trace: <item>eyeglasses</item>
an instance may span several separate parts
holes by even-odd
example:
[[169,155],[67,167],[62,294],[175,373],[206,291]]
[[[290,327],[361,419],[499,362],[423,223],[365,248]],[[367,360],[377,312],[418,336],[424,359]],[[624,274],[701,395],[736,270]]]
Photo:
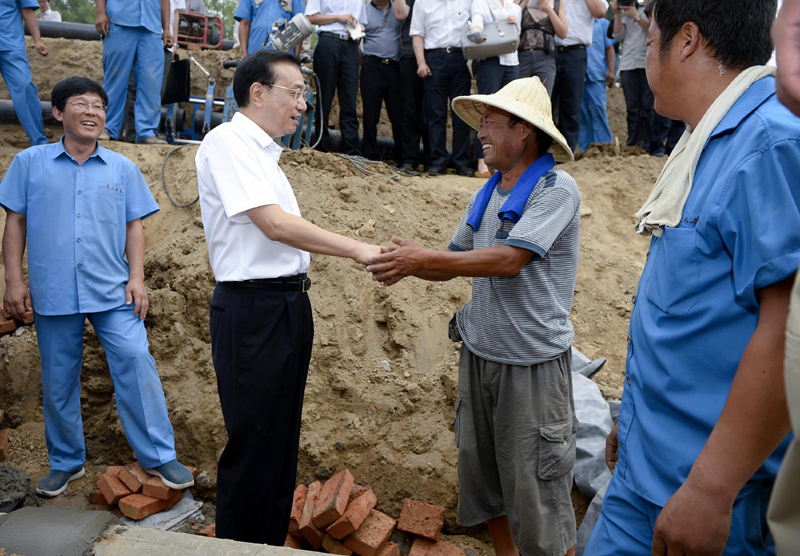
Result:
[[302,99],[304,102],[307,101],[311,93],[309,89],[305,88],[299,89],[290,88],[282,86],[276,85],[270,85],[268,86],[279,88],[293,93],[295,101],[299,101]]
[[106,108],[103,104],[91,104],[91,105],[81,101],[68,101],[67,104],[73,105],[77,109],[81,111],[87,111],[90,106],[95,112],[104,112]]

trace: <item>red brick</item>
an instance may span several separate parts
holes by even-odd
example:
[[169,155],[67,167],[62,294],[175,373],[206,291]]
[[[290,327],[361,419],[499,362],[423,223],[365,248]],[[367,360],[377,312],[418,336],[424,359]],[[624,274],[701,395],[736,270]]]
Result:
[[163,484],[161,478],[153,476],[150,476],[144,484],[142,490],[142,494],[146,496],[163,500],[167,500],[177,492],[181,492],[180,490],[172,489]]
[[187,470],[191,473],[194,479],[196,479],[198,474],[198,469],[193,467],[187,466],[185,466]]
[[305,485],[301,484],[296,487],[294,492],[293,505],[290,517],[289,530],[289,534],[297,538],[302,538],[299,528],[299,523],[303,513],[308,489]]
[[379,548],[387,541],[395,527],[396,521],[387,515],[373,509],[358,529],[344,540],[344,546],[361,556],[377,556]]
[[300,539],[296,538],[290,534],[287,535],[285,542],[283,546],[294,549],[302,549],[302,543]]
[[465,550],[453,544],[443,541],[435,542],[418,537],[413,544],[408,556],[466,556]]
[[107,505],[107,502],[101,491],[95,488],[89,496],[89,503],[95,505]]
[[328,534],[337,539],[342,539],[357,530],[373,508],[377,505],[377,500],[371,489],[366,489],[365,493],[359,497],[347,507],[343,516],[332,524],[327,530]]
[[22,323],[26,325],[33,324],[34,320],[33,311],[26,311]]
[[4,308],[2,304],[0,304],[0,312],[4,318],[10,319],[11,317],[10,313],[7,312]]
[[410,533],[434,541],[438,541],[444,524],[444,520],[445,508],[409,499],[405,499],[397,526],[398,530]]
[[130,489],[132,493],[137,493],[141,491],[143,486],[150,477],[143,469],[138,462],[134,462],[120,469],[118,478]]
[[215,523],[213,523],[198,532],[198,535],[214,538],[216,537]]
[[379,548],[377,556],[401,556],[399,546],[395,542],[387,541]]
[[342,542],[334,538],[330,535],[326,535],[323,540],[322,547],[329,553],[338,555],[343,556],[351,556],[352,551],[346,548],[342,543]]
[[123,498],[119,502],[119,507],[121,512],[128,517],[135,520],[139,520],[154,514],[170,507],[178,503],[182,497],[182,491],[175,490],[173,495],[167,500],[156,499],[142,494],[132,494]]
[[102,493],[106,500],[107,504],[112,505],[117,504],[123,498],[132,494],[130,490],[117,476],[111,475],[110,476],[107,471],[101,478],[98,484],[99,489]]
[[325,484],[320,494],[314,509],[312,520],[313,524],[319,528],[323,528],[332,523],[341,517],[345,511],[354,483],[353,475],[346,469],[345,469],[329,479]]
[[312,520],[312,515],[322,487],[321,483],[318,481],[309,485],[302,515],[299,524],[299,530],[301,534],[311,545],[316,550],[320,549],[325,533],[313,525]]
[[2,429],[0,432],[0,461],[5,460],[8,455],[9,433],[9,429]]
[[358,499],[362,495],[367,492],[368,488],[357,484],[354,485],[351,491],[350,496],[348,500],[348,506]]
[[122,470],[122,466],[108,466],[104,474],[118,478],[121,471]]
[[0,334],[7,334],[12,332],[16,330],[18,326],[18,321],[10,318],[0,318]]

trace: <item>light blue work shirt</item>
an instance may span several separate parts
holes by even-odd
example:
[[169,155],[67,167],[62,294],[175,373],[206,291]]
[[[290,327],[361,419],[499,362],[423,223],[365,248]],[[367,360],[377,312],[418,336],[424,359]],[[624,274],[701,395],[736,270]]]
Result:
[[[772,76],[758,81],[740,97],[712,134],[698,163],[692,187],[679,227],[665,229],[662,238],[653,237],[636,296],[629,329],[626,380],[619,417],[620,454],[615,474],[630,489],[652,503],[662,507],[683,483],[721,414],[743,353],[757,326],[759,316],[758,291],[794,275],[800,262],[800,121],[778,102]],[[788,443],[788,438],[757,471],[743,491],[774,479]]]
[[21,10],[24,8],[31,8],[38,11],[39,7],[37,0],[0,0],[0,36],[0,51],[25,49],[25,44],[23,22]]
[[107,0],[106,5],[106,13],[110,22],[120,26],[131,27],[145,27],[148,31],[162,35],[161,0]]
[[303,0],[292,0],[292,9],[291,13],[283,9],[280,0],[264,0],[258,8],[254,0],[240,0],[234,17],[237,21],[246,20],[251,22],[248,44],[248,53],[264,48],[263,44],[271,31],[272,25],[278,20],[283,18],[288,20],[300,13],[304,13],[305,7]]
[[394,14],[392,1],[390,1],[384,13],[373,1],[366,5],[367,20],[365,24],[365,35],[363,45],[363,54],[381,58],[399,61],[402,38],[403,22],[397,20]]
[[125,256],[127,222],[154,214],[159,208],[138,167],[125,156],[98,146],[96,150],[82,165],[64,151],[63,138],[59,142],[29,148],[16,155],[0,184],[0,206],[26,216],[29,284],[35,313],[47,316],[102,312],[125,304],[125,287],[129,279],[129,268]]
[[607,31],[610,23],[606,18],[595,19],[593,26],[593,37],[591,46],[587,50],[587,68],[585,81],[604,82],[609,69],[606,56],[606,50],[609,46],[613,46],[617,41],[607,37]]

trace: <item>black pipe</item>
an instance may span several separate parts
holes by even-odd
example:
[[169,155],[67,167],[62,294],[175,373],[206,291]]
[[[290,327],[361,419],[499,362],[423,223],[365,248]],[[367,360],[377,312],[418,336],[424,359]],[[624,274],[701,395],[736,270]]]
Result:
[[[39,21],[38,24],[41,36],[49,38],[59,38],[83,40],[93,41],[94,40],[101,40],[101,36],[96,30],[95,25],[79,23],[65,22]],[[231,50],[234,45],[234,41],[230,40],[222,40],[222,50]],[[25,34],[30,35],[29,31],[25,25]]]

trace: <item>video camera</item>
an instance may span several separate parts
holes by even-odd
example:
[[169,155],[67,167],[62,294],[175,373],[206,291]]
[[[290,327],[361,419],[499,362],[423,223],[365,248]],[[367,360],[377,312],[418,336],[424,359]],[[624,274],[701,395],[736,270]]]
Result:
[[276,50],[287,51],[291,51],[307,37],[313,33],[313,27],[303,13],[298,13],[288,21],[284,18],[279,19],[273,24],[271,33],[268,36],[263,45],[265,48],[270,42]]

